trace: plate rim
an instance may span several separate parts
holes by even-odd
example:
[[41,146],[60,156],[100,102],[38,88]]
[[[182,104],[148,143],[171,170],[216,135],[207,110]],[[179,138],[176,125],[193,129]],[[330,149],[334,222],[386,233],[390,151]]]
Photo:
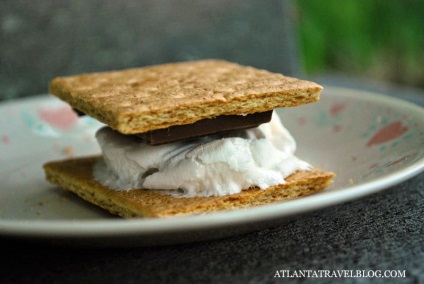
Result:
[[[162,219],[158,218],[138,219],[127,220],[119,218],[111,220],[44,220],[0,219],[0,236],[39,237],[53,237],[67,238],[137,236],[161,234],[171,234],[176,232],[180,233],[218,228],[224,228],[256,222],[264,221],[276,218],[283,218],[305,213],[355,200],[375,193],[403,182],[415,176],[424,171],[424,156],[409,166],[402,168],[395,172],[361,184],[344,187],[337,191],[325,192],[279,203],[250,208],[192,216],[180,216]],[[324,85],[323,93],[327,96],[338,91],[338,96],[352,96],[360,100],[364,98],[376,102],[395,106],[395,110],[402,107],[414,112],[424,114],[424,108],[415,104],[399,98],[372,91]],[[28,103],[48,97],[50,95],[39,95],[30,97],[13,100],[0,103],[0,107],[6,105]]]

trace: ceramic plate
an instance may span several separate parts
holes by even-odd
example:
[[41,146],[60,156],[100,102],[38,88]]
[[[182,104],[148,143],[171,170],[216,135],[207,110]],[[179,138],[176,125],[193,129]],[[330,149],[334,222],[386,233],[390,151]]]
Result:
[[218,238],[260,229],[295,217],[302,213],[355,199],[381,190],[403,181],[419,173],[424,167],[424,110],[417,106],[394,98],[372,93],[340,88],[326,87],[320,102],[295,108],[279,109],[278,113],[299,144],[297,155],[319,168],[336,172],[337,176],[333,185],[320,193],[290,201],[254,208],[196,216],[165,219],[149,219],[125,220],[112,216],[106,212],[45,181],[41,165],[49,160],[100,153],[93,134],[102,125],[90,117],[78,119],[68,106],[53,97],[41,96],[0,104],[0,196],[0,236],[81,245],[152,245],[181,243]]

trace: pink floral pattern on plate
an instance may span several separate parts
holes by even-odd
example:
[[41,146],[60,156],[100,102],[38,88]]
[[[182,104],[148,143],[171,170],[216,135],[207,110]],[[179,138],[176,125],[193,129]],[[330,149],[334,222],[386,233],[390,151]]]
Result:
[[[412,165],[424,158],[424,110],[418,106],[388,97],[365,92],[363,93],[351,90],[341,89],[339,94],[337,88],[332,88],[328,91],[324,90],[320,102],[309,105],[281,111],[287,126],[295,134],[295,138],[300,141],[299,151],[313,144],[322,151],[321,158],[327,160],[322,166],[336,172],[340,181],[344,185],[351,185],[365,182],[371,178],[392,173]],[[337,169],[344,169],[342,173]],[[308,153],[306,157],[312,155]]]
[[16,156],[16,153],[30,153],[30,147],[35,151],[43,151],[49,150],[64,156],[68,156],[79,153],[72,150],[77,147],[96,149],[94,138],[94,133],[102,124],[89,116],[79,118],[69,105],[53,97],[47,96],[38,97],[23,99],[0,105],[0,114],[2,118],[0,121],[0,150],[4,152],[4,158]]

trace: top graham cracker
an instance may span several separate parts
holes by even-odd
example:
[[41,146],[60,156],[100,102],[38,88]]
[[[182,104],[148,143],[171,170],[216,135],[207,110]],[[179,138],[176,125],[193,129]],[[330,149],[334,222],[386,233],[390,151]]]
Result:
[[177,125],[190,124],[202,119],[211,118],[221,115],[247,114],[268,111],[276,108],[296,106],[317,101],[322,90],[321,86],[312,82],[297,79],[266,71],[221,60],[202,60],[187,62],[166,64],[116,71],[92,73],[56,78],[51,81],[49,87],[49,92],[67,102],[74,108],[97,119],[124,134],[135,134]]

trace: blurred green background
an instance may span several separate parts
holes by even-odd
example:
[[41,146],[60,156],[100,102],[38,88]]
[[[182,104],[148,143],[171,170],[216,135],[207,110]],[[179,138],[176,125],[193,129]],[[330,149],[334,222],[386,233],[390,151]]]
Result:
[[332,0],[321,1],[297,0],[296,16],[298,27],[301,64],[305,73],[309,75],[328,73],[342,73],[346,75],[375,80],[392,82],[397,84],[408,85],[424,88],[424,0],[386,1]]

